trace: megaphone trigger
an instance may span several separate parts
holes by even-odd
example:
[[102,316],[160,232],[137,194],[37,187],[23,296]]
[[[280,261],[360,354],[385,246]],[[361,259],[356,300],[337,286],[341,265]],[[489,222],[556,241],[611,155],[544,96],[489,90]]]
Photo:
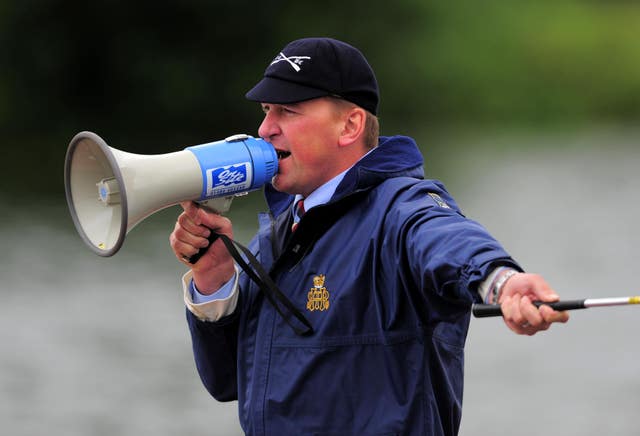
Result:
[[215,198],[202,201],[198,201],[195,203],[204,209],[211,211],[218,214],[223,214],[230,210],[231,203],[235,196],[238,196],[242,194],[227,196],[223,197]]

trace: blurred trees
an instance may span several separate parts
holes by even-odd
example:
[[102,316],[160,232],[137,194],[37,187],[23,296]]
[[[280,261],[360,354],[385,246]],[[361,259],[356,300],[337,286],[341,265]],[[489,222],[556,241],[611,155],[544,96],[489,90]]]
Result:
[[0,3],[0,125],[3,177],[11,177],[37,162],[55,182],[32,189],[60,192],[64,155],[69,139],[79,130],[92,130],[103,136],[111,146],[139,153],[160,153],[242,132],[255,134],[261,116],[257,105],[244,100],[244,94],[260,77],[267,64],[287,41],[306,36],[331,36],[351,42],[365,53],[377,72],[382,94],[381,118],[383,133],[418,134],[426,128],[445,129],[451,125],[532,126],[539,128],[598,123],[635,123],[640,115],[640,42],[636,30],[640,24],[640,4],[632,1],[566,1],[514,2],[503,0],[439,2],[426,0],[301,2],[288,0],[251,1],[247,0],[183,0],[179,2],[97,0],[89,3],[76,0],[24,0]]

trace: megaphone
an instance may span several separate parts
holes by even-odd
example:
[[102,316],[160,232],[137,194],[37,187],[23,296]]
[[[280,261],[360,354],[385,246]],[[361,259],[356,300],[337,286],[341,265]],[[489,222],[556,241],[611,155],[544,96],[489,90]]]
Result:
[[66,154],[64,175],[66,199],[75,227],[85,243],[98,255],[106,257],[114,255],[122,246],[126,234],[141,221],[153,213],[183,201],[194,200],[217,212],[226,212],[233,197],[258,189],[271,180],[278,170],[278,159],[274,147],[266,141],[246,135],[235,135],[224,140],[187,147],[183,150],[166,154],[150,155],[133,154],[109,147],[101,137],[94,133],[85,131],[74,136],[70,143]]

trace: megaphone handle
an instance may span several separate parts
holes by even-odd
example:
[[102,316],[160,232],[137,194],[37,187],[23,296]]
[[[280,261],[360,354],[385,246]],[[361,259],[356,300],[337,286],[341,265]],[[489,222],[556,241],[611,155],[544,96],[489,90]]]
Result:
[[206,252],[211,245],[219,238],[219,234],[215,233],[216,232],[211,232],[210,236],[208,237],[209,245],[206,247],[202,248],[195,254],[189,258],[188,257],[188,262],[192,264],[195,264]]
[[[234,196],[221,197],[195,202],[198,206],[215,213],[220,214],[227,212],[229,209]],[[187,259],[189,263],[194,264],[203,256],[211,245],[218,239],[219,235],[212,231],[209,237],[208,236],[209,245],[201,249],[194,255]]]

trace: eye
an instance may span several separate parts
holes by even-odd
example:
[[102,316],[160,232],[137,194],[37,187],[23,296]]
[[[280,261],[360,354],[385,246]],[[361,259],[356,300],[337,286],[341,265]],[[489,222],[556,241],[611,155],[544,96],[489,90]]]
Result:
[[287,114],[294,114],[298,112],[291,106],[282,106],[281,108],[282,112],[286,113]]

